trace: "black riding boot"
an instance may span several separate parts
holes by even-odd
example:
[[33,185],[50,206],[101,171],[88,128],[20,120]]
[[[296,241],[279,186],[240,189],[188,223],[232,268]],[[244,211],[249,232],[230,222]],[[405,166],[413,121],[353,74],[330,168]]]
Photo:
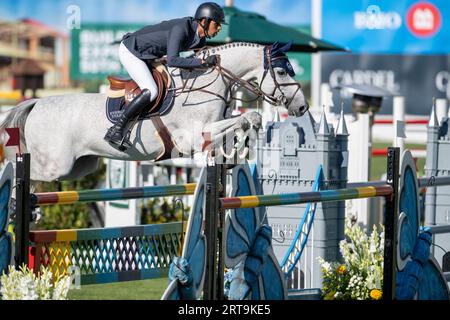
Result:
[[122,151],[126,150],[132,146],[131,142],[125,136],[128,130],[128,124],[130,120],[136,117],[149,105],[150,101],[151,93],[149,89],[144,89],[139,95],[135,97],[125,109],[121,116],[113,126],[109,128],[104,138],[107,141],[114,147]]

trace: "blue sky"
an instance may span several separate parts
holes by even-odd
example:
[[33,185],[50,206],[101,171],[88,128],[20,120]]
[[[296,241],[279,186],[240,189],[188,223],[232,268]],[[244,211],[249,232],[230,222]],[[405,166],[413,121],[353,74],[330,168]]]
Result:
[[[80,7],[81,23],[153,23],[167,19],[192,15],[199,4],[206,1],[198,0],[183,1],[179,0],[64,0],[3,0],[0,9],[0,19],[13,20],[23,18],[33,18],[67,33],[66,23],[69,15],[66,10],[72,5]],[[234,5],[238,8],[245,11],[252,11],[264,15],[267,19],[281,24],[290,25],[309,24],[311,20],[311,0],[234,0]],[[216,0],[219,5],[225,5],[225,0]]]

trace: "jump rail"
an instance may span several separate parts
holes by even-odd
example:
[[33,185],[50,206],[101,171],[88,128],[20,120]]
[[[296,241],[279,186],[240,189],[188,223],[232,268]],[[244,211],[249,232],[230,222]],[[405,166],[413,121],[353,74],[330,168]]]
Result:
[[350,199],[369,198],[383,196],[388,196],[393,194],[393,189],[391,185],[386,184],[379,186],[370,186],[370,183],[366,183],[367,187],[348,188],[344,189],[330,190],[326,190],[314,192],[293,193],[274,195],[247,196],[223,198],[220,199],[221,207],[225,209],[250,208],[296,204],[335,201],[340,201]]
[[85,190],[75,191],[53,192],[31,194],[31,203],[33,206],[37,205],[41,206],[45,205],[64,204],[71,204],[79,202],[88,202],[107,201],[133,199],[182,195],[191,195],[195,193],[196,183],[190,183],[188,184],[161,186],[133,187],[129,188],[103,189]]
[[[409,119],[404,121],[406,125],[407,124],[422,125],[427,125],[429,121],[428,119]],[[393,119],[375,119],[374,122],[374,124],[392,124],[394,123]]]

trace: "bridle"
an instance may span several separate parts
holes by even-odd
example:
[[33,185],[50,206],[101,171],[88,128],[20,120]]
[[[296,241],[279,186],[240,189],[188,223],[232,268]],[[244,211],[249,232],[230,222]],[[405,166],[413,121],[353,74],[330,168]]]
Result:
[[[273,67],[272,62],[283,59],[287,59],[288,58],[284,55],[276,57],[271,57],[271,46],[266,46],[264,50],[265,56],[265,68],[261,82],[259,87],[261,87],[263,82],[265,78],[269,72],[275,85],[274,91],[268,96],[270,100],[274,101],[273,105],[282,105],[287,108],[293,100],[298,91],[301,89],[301,85],[297,82],[285,83],[280,84],[277,80],[275,74]],[[296,90],[292,96],[291,99],[287,99],[284,93],[281,89],[281,87],[286,87],[288,86],[297,86]],[[278,89],[280,91],[280,95],[276,96],[274,95]]]
[[[293,100],[298,91],[301,89],[301,85],[297,82],[285,83],[279,83],[276,78],[272,63],[274,61],[281,59],[287,59],[287,56],[271,57],[271,46],[266,46],[264,49],[265,61],[266,61],[263,75],[259,84],[245,80],[221,65],[219,56],[219,62],[214,67],[218,72],[217,76],[210,82],[203,86],[195,88],[186,88],[189,75],[182,83],[184,84],[179,88],[170,89],[175,91],[175,96],[185,93],[196,91],[204,92],[218,97],[224,101],[228,105],[234,100],[242,101],[246,103],[253,102],[261,98],[270,104],[276,106],[283,106],[287,108]],[[227,79],[231,83],[228,87],[229,93],[229,99],[227,99],[221,95],[206,88],[213,84],[220,76]],[[257,97],[253,99],[247,100],[233,96],[232,89],[235,85],[243,87],[253,93]],[[262,85],[266,77],[269,73],[275,85],[274,90],[270,93],[264,92],[262,89]],[[288,86],[297,86],[296,90],[289,100],[280,88],[285,87]],[[281,93],[276,96],[277,90]]]

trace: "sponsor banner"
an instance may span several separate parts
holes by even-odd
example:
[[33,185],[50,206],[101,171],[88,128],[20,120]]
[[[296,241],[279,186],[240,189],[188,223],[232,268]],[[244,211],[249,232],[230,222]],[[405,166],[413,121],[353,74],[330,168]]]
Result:
[[444,17],[450,17],[450,6],[448,0],[423,1],[419,0],[349,0],[343,1],[329,0],[324,2],[322,21],[322,38],[349,48],[354,53],[386,53],[399,54],[403,53],[412,54],[447,54],[450,50],[450,21]]
[[97,79],[105,79],[107,75],[113,74],[116,75],[127,75],[119,60],[118,53],[119,43],[113,44],[116,40],[121,40],[124,34],[128,32],[132,32],[142,27],[144,25],[119,25],[83,24],[81,29],[72,29],[71,40],[71,78],[76,80]]
[[[329,83],[332,88],[340,85],[359,84],[375,85],[381,87],[405,97],[406,113],[410,114],[427,115],[431,112],[432,98],[450,98],[450,56],[444,55],[431,56],[427,55],[364,55],[342,54],[322,54],[322,70],[321,74],[323,83]],[[351,97],[341,96],[338,90],[333,90],[333,102],[335,106],[339,106],[342,97],[346,114],[351,112]],[[384,98],[380,114],[392,114],[392,98]]]

